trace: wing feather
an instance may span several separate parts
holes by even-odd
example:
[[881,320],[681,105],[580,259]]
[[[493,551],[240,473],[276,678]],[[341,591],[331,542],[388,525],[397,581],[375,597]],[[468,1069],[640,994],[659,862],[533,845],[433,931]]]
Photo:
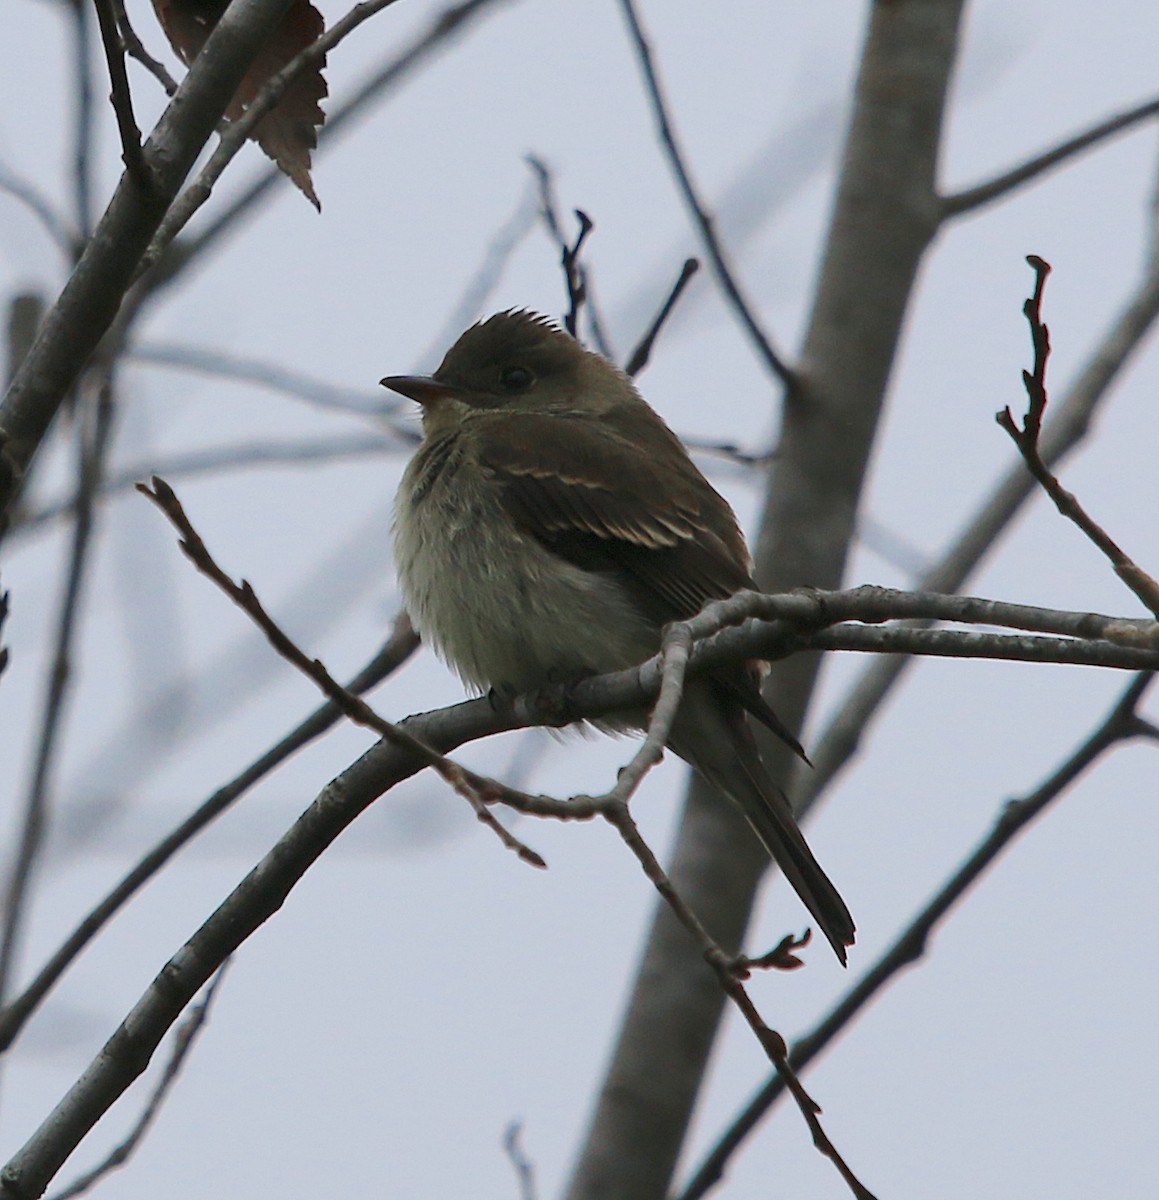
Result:
[[[597,426],[590,417],[520,413],[516,420],[505,414],[488,414],[481,426],[481,463],[499,486],[503,504],[518,527],[549,550],[581,569],[614,573],[657,626],[694,616],[711,600],[726,598],[745,588],[754,588],[747,549],[731,508],[702,475],[668,427],[648,410],[662,436],[654,439],[647,480],[641,478],[638,428],[621,435],[607,417]],[[713,685],[769,728],[807,762],[802,747],[760,695],[758,671],[752,666],[713,672]]]
[[606,419],[598,426],[591,418],[520,413],[517,420],[499,413],[482,422],[481,459],[500,489],[502,501],[519,528],[568,561],[582,568],[622,573],[657,624],[693,616],[708,600],[724,598],[752,584],[744,541],[729,506],[700,473],[677,440],[657,418],[656,423],[665,435],[650,460],[647,478],[641,478],[639,445],[618,434]]

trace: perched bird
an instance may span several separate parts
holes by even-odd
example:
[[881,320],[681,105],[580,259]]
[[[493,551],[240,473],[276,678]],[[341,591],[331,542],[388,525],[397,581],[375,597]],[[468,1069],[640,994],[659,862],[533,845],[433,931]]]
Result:
[[[396,503],[395,554],[408,611],[422,634],[470,685],[518,693],[635,665],[658,652],[663,625],[695,615],[706,603],[754,587],[750,557],[732,509],[697,469],[684,447],[623,372],[540,315],[509,310],[473,326],[458,338],[432,376],[388,376],[381,383],[422,405],[424,439],[403,477]],[[856,930],[847,907],[807,846],[784,796],[762,764],[747,715],[767,725],[799,753],[801,748],[760,696],[756,668],[745,664],[688,680],[668,745],[736,803],[821,928],[843,964]]]

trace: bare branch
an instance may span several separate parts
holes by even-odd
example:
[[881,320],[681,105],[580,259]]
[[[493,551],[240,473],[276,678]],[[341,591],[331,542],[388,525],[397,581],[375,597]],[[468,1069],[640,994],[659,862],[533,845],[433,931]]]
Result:
[[97,235],[89,240],[61,296],[45,320],[37,340],[8,389],[0,410],[0,428],[5,436],[6,470],[0,472],[0,516],[5,515],[23,476],[64,397],[101,338],[113,324],[140,259],[164,213],[221,116],[262,41],[283,14],[288,0],[233,0],[145,145],[145,154],[155,175],[156,193],[146,198],[132,180],[123,177],[98,227]]
[[649,361],[653,346],[659,333],[688,284],[700,268],[699,261],[695,258],[687,258],[677,279],[665,301],[650,326],[633,351],[624,369],[627,374],[634,377],[642,371]]
[[745,469],[766,466],[772,461],[776,453],[775,448],[757,452],[745,450],[733,442],[719,442],[681,435],[681,441],[690,450],[718,457]]
[[110,0],[124,51],[138,62],[157,79],[168,96],[172,97],[178,89],[178,84],[163,64],[148,53],[132,26],[125,9],[124,0]]
[[1054,168],[1064,164],[1084,151],[1159,114],[1159,98],[1152,99],[1097,123],[1038,155],[986,182],[942,198],[941,205],[943,219],[962,215],[997,200]]
[[267,613],[250,584],[243,580],[239,585],[219,567],[189,520],[174,492],[163,480],[154,475],[151,487],[139,483],[136,488],[161,510],[180,533],[179,546],[193,565],[215,584],[257,624],[278,654],[314,682],[330,700],[338,704],[347,718],[420,757],[471,804],[479,821],[494,832],[505,847],[529,864],[542,868],[547,865],[539,855],[516,838],[498,822],[487,806],[487,800],[496,785],[451,761],[422,743],[397,725],[384,719],[359,697],[343,688],[318,659],[312,659],[294,643]]
[[[133,490],[137,483],[153,474],[168,478],[194,478],[221,472],[275,466],[325,465],[354,458],[383,456],[398,451],[398,442],[385,435],[349,435],[330,438],[310,438],[298,441],[242,442],[174,456],[163,461],[153,460],[129,465],[107,473],[96,494],[97,499],[103,501]],[[44,503],[34,509],[16,511],[9,536],[16,537],[31,533],[74,511],[75,499],[71,497]]]
[[648,772],[661,761],[683,694],[684,679],[692,644],[691,634],[688,625],[676,621],[665,629],[660,653],[661,687],[645,730],[645,736],[639,748],[627,765],[618,772],[617,781],[610,795],[626,803],[634,794]]
[[[37,973],[29,985],[0,1012],[0,1053],[12,1044],[26,1022],[82,951],[123,906],[181,849],[253,787],[295,753],[322,735],[342,718],[343,712],[337,703],[327,702],[226,785],[219,789],[144,856],[130,872],[89,913]],[[417,650],[420,641],[404,612],[397,619],[388,640],[345,688],[356,695],[368,691],[400,667]]]
[[793,385],[793,374],[757,321],[752,305],[744,296],[716,232],[713,218],[699,197],[675,134],[652,57],[651,49],[632,0],[619,0],[631,33],[662,144],[683,196],[701,236],[718,282],[759,354],[772,373],[790,390]]
[[394,4],[397,0],[363,0],[266,81],[238,119],[230,121],[220,135],[219,143],[195,179],[174,201],[166,213],[138,267],[138,278],[157,263],[168,246],[210,196],[218,180],[264,117],[282,98],[292,83],[309,68],[321,64],[328,53],[366,20]]
[[504,1132],[503,1143],[504,1150],[515,1171],[519,1187],[519,1200],[536,1200],[535,1174],[533,1165],[522,1148],[521,1139],[523,1128],[521,1121],[512,1121]]
[[122,157],[127,170],[143,191],[151,191],[153,184],[151,170],[143,155],[141,133],[134,116],[130,89],[125,65],[124,50],[112,0],[94,0],[104,50],[109,70],[111,86],[110,98],[115,114],[122,145]]
[[88,238],[93,226],[93,158],[95,123],[94,83],[92,62],[91,11],[89,3],[79,2],[71,4],[75,86],[76,88],[73,139],[72,181],[74,188],[75,215],[82,243]]
[[1043,460],[1039,448],[1042,420],[1047,403],[1045,376],[1050,347],[1048,330],[1041,316],[1043,289],[1051,266],[1033,254],[1027,259],[1037,275],[1034,295],[1023,306],[1030,327],[1034,349],[1034,364],[1032,372],[1023,371],[1023,378],[1029,398],[1029,406],[1021,426],[1017,425],[1009,406],[996,415],[997,422],[1010,436],[1018,448],[1029,470],[1062,514],[1074,523],[1112,563],[1116,573],[1150,611],[1159,618],[1159,583],[1135,563],[1085,510],[1074,495],[1065,489]]
[[[345,387],[251,356],[178,343],[146,342],[129,347],[125,356],[128,360],[156,366],[174,367],[220,378],[238,380],[257,385],[306,401],[319,409],[372,417],[379,422],[404,410],[404,403],[391,400],[383,390]],[[397,430],[401,437],[403,429],[412,431],[405,439],[414,444],[418,439],[411,426],[400,425]]]
[[[1069,785],[1117,743],[1150,734],[1136,710],[1153,676],[1142,673],[1132,682],[1100,726],[1046,781],[1027,797],[1005,803],[991,831],[880,958],[813,1031],[796,1042],[789,1059],[795,1069],[802,1072],[894,976],[924,956],[930,936],[960,900],[1023,830],[1065,792]],[[774,1075],[734,1120],[681,1191],[677,1200],[701,1200],[722,1177],[728,1162],[769,1109],[785,1092],[784,1082]]]
[[536,178],[539,194],[539,213],[560,254],[568,300],[568,311],[563,320],[564,326],[573,337],[578,337],[578,319],[581,308],[585,309],[592,341],[599,353],[613,362],[615,356],[605,331],[605,327],[591,293],[591,283],[587,266],[579,261],[579,252],[592,226],[590,219],[579,208],[574,211],[580,227],[574,243],[569,243],[558,214],[552,173],[544,160],[534,155],[528,155],[525,160]]
[[817,1149],[832,1161],[857,1200],[874,1200],[872,1193],[860,1183],[824,1131],[819,1119],[821,1109],[805,1090],[789,1061],[788,1048],[782,1036],[765,1024],[742,983],[750,967],[757,965],[757,960],[745,960],[739,970],[737,960],[725,953],[685,902],[642,837],[625,802],[607,804],[601,813],[614,827],[637,858],[648,877],[678,920],[698,942],[704,958],[715,974],[724,992],[739,1011],[759,1041],[765,1053],[797,1104],[806,1121]]
[[[319,132],[319,149],[329,145],[346,126],[385,91],[404,80],[418,67],[468,25],[472,19],[494,5],[508,0],[464,0],[435,16],[428,27],[408,46],[367,79],[341,106],[327,115],[327,122]],[[210,248],[284,178],[277,168],[271,166],[201,231],[188,239],[173,244],[171,250],[150,277],[150,286],[154,289],[172,280],[189,261],[200,256]]]
[[208,1018],[210,1008],[229,965],[228,958],[208,983],[201,1001],[191,1009],[185,1021],[177,1028],[170,1057],[147,1102],[130,1132],[101,1162],[54,1196],[50,1200],[68,1200],[86,1193],[113,1172],[126,1164],[140,1145],[159,1114],[166,1099],[180,1075],[185,1062]]
[[[2,632],[9,613],[8,602],[8,592],[0,589],[0,634]],[[0,674],[2,674],[7,667],[9,660],[9,653],[7,647],[0,643]]]
[[88,574],[94,514],[94,498],[104,469],[114,410],[111,379],[104,380],[85,421],[80,422],[77,432],[78,453],[74,524],[58,617],[53,653],[41,715],[32,776],[25,799],[16,849],[7,877],[0,931],[0,1003],[6,1001],[26,920],[31,885],[45,835],[49,809],[52,775],[57,763],[57,753],[67,695],[70,688],[75,639],[79,622],[84,584]]
[[[1043,428],[1039,451],[1045,464],[1056,465],[1088,436],[1093,416],[1159,316],[1159,245],[1154,241],[1142,279],[1091,354],[1062,402],[1052,406],[1052,413]],[[805,811],[855,753],[868,722],[913,660],[894,656],[874,662],[864,673],[821,734],[814,755],[815,770],[797,775],[794,791],[799,811]],[[917,585],[919,590],[946,593],[960,589],[1036,489],[1036,483],[1019,459],[1004,474],[941,559],[923,574]]]
[[580,208],[573,211],[579,226],[574,243],[563,242],[561,264],[563,268],[568,298],[568,311],[564,317],[564,328],[574,337],[578,336],[577,330],[579,314],[586,300],[586,272],[582,272],[579,266],[579,256],[584,243],[594,226],[590,218]]

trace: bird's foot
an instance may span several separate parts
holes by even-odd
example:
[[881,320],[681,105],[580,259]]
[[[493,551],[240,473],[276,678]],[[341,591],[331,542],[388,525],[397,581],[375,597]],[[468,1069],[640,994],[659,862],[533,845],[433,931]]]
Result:
[[575,691],[581,679],[571,676],[560,680],[552,679],[540,687],[526,694],[525,698],[529,712],[537,723],[557,728],[571,724],[580,719],[575,698]]

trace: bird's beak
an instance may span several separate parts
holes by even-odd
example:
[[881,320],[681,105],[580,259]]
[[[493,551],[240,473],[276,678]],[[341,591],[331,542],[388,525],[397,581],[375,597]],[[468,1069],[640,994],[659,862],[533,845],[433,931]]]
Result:
[[404,375],[384,377],[379,384],[425,406],[444,398],[463,398],[463,390],[455,385],[440,381],[430,376],[410,376]]

